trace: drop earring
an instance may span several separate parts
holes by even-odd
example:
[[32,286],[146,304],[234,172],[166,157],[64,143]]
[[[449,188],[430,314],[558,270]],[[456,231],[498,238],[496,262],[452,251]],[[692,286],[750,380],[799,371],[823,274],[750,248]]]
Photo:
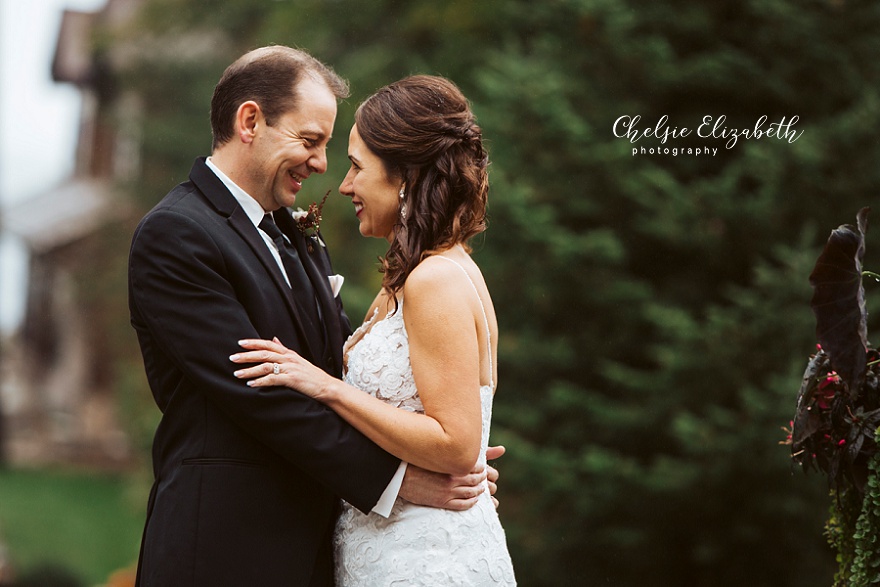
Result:
[[401,186],[398,196],[401,202],[400,211],[400,216],[402,221],[405,221],[407,212],[406,205],[405,200],[404,202],[405,196],[405,184]]

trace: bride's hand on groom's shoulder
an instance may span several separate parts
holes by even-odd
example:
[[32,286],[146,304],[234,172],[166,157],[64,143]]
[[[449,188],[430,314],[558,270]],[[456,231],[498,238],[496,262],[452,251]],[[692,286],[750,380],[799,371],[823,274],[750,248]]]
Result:
[[[400,497],[415,504],[438,508],[461,511],[469,509],[477,503],[479,496],[485,492],[484,481],[488,483],[490,495],[497,508],[498,502],[494,495],[497,490],[498,470],[490,466],[476,466],[469,474],[457,476],[429,471],[409,464],[399,493]],[[488,447],[486,456],[489,460],[498,458],[506,452],[504,446]]]

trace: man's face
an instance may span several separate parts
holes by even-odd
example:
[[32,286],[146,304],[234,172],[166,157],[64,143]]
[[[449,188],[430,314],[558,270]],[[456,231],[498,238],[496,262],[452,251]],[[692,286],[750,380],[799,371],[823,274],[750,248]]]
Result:
[[337,111],[336,98],[325,84],[307,77],[298,84],[297,107],[274,121],[273,126],[268,126],[260,115],[254,133],[253,154],[249,171],[252,186],[256,186],[251,194],[267,211],[292,206],[304,180],[312,173],[323,173],[327,170],[326,147],[331,137]]

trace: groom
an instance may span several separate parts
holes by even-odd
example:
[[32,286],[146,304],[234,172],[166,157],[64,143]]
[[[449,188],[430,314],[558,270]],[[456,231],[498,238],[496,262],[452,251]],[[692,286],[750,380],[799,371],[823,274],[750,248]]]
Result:
[[243,338],[276,338],[331,374],[341,374],[343,341],[351,327],[331,286],[329,258],[323,246],[304,237],[288,210],[309,175],[326,171],[326,148],[334,127],[337,100],[348,96],[347,84],[323,64],[301,51],[275,45],[252,51],[230,65],[216,87],[211,105],[212,157],[196,160],[188,181],[174,188],[141,222],[134,235],[130,254],[129,295],[132,323],[137,333],[149,382],[162,416],[153,444],[154,475],[138,569],[140,587],[333,586],[331,541],[339,496],[363,511],[387,516],[396,496],[426,505],[462,509],[472,506],[486,472],[455,478],[422,471],[387,454],[322,405],[288,388],[273,388],[270,393],[254,391],[232,375],[238,367],[228,359]]

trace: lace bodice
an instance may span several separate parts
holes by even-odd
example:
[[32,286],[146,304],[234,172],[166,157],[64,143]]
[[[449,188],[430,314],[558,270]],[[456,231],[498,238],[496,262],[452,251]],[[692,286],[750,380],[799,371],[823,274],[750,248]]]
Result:
[[[477,505],[466,511],[460,512],[417,506],[398,498],[388,519],[373,513],[366,516],[344,502],[334,541],[338,586],[465,586],[516,585],[504,533],[486,485]],[[413,379],[407,335],[403,318],[404,304],[401,300],[396,311],[379,321],[377,312],[353,334],[346,346],[347,359],[346,382],[401,409],[422,413],[424,409]],[[482,409],[482,431],[479,461],[484,464],[492,413],[493,385],[484,385],[479,389]]]
[[[409,349],[403,316],[403,300],[400,300],[397,310],[378,322],[378,308],[373,316],[353,333],[344,349],[347,356],[346,372],[344,381],[398,408],[413,412],[424,413],[424,408],[415,385],[410,362]],[[485,385],[480,388],[482,419],[481,449],[478,462],[486,465],[485,452],[487,448],[492,412],[493,389],[491,385]]]
[[350,384],[396,407],[423,414],[424,410],[413,379],[410,361],[408,341],[403,321],[401,300],[396,311],[376,323],[379,312],[378,308],[374,311],[373,316],[353,333],[346,344],[343,351],[347,357],[345,381]]

